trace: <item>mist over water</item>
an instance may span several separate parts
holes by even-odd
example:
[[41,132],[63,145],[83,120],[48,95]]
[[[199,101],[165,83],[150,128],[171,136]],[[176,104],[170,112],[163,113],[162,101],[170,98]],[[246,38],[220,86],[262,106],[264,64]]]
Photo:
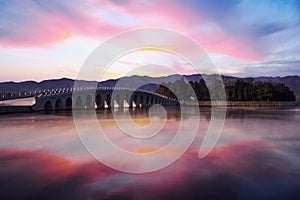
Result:
[[[171,165],[161,170],[143,174],[132,174],[116,171],[102,164],[89,154],[80,141],[76,131],[71,112],[36,113],[28,114],[9,114],[0,116],[0,199],[146,199],[300,199],[300,137],[299,132],[300,112],[299,108],[284,109],[262,108],[241,109],[235,108],[228,108],[224,127],[221,137],[212,152],[202,160],[198,158],[199,150],[210,121],[210,108],[200,108],[200,131],[192,145],[181,158]],[[118,128],[113,118],[113,114],[122,118],[128,111],[135,123],[141,126],[147,126],[150,122],[148,110],[142,109],[131,110],[97,111],[97,118],[101,127],[106,135],[117,145],[129,151],[142,153],[154,151],[169,142],[175,135],[183,111],[177,108],[167,108],[167,119],[161,133],[147,141],[132,143],[131,138],[119,133]],[[193,117],[193,109],[183,112],[184,120],[191,130],[196,126]],[[104,151],[110,156],[109,149],[104,149],[98,143],[99,151]],[[153,126],[159,126],[159,121],[153,121]],[[141,165],[144,163],[130,163],[134,165]],[[169,157],[174,152],[166,152]],[[125,116],[122,122],[127,123]]]

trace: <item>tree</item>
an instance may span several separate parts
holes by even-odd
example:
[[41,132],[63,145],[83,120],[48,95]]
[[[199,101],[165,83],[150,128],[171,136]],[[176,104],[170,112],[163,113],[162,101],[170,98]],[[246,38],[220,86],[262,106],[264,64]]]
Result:
[[[287,86],[282,83],[274,84],[270,82],[254,82],[254,78],[249,78],[245,79],[239,79],[234,82],[230,81],[225,88],[227,100],[232,101],[295,101],[296,99],[294,93]],[[207,77],[209,88],[203,79],[200,79],[199,82],[195,81],[196,82],[191,81],[188,83],[182,78],[172,83],[170,82],[161,84],[156,92],[170,98],[175,98],[179,100],[189,100],[193,93],[195,93],[198,101],[208,101],[212,99],[218,99],[223,100],[223,94],[220,90],[223,86],[222,81],[213,77]],[[214,93],[210,95],[210,91]],[[213,95],[213,98],[210,96]]]

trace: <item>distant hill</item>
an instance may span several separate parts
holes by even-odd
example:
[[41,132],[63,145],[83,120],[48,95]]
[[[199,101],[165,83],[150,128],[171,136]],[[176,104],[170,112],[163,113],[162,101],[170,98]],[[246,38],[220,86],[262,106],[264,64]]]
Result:
[[74,81],[75,80],[64,78],[60,79],[55,79],[47,80],[40,82],[31,81],[19,82],[4,82],[0,83],[0,92],[3,93],[12,93],[27,92],[31,92],[41,90],[46,90],[56,88],[66,88],[73,87]]
[[[44,90],[60,88],[66,88],[73,87],[74,83],[74,80],[66,78],[56,79],[47,80],[40,82],[31,81],[19,82],[4,82],[0,83],[0,93],[10,93],[29,92],[33,92],[39,90]],[[123,77],[119,79],[112,79],[101,82],[98,83],[98,86],[109,87],[114,87],[118,80],[122,80],[122,87],[130,87],[130,83],[136,83],[149,82],[151,83],[140,88],[151,91],[155,91],[160,83],[165,82],[173,82],[181,77],[181,75],[176,74],[174,75],[159,77],[137,76]],[[287,85],[292,90],[293,90],[296,96],[300,96],[300,76],[288,76],[284,77],[254,77],[254,81],[261,81],[263,82],[268,81],[274,83],[283,83]],[[187,81],[199,81],[203,76],[208,76],[204,74],[196,74],[192,75],[184,75]],[[234,81],[241,78],[230,76],[222,76],[225,81],[229,80]]]

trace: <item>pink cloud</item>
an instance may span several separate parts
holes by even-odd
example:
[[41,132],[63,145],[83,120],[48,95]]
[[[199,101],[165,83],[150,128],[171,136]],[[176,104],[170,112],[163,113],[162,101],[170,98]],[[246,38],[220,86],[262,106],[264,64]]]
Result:
[[35,6],[21,2],[20,5],[18,3],[18,9],[27,11],[25,17],[26,19],[19,18],[19,16],[14,16],[16,21],[12,21],[18,25],[11,25],[7,20],[8,27],[5,33],[0,38],[0,45],[7,47],[38,47],[42,46],[66,39],[75,34],[85,35],[95,37],[108,36],[124,30],[124,28],[119,26],[115,26],[105,19],[97,18],[91,14],[90,14],[88,10],[84,10],[79,7],[70,14],[62,12],[50,12],[40,9]]
[[139,27],[155,27],[168,28],[185,34],[198,42],[208,53],[219,53],[238,58],[239,59],[250,61],[263,59],[264,55],[254,49],[253,41],[231,35],[223,30],[219,27],[214,27],[209,32],[200,28],[202,26],[211,20],[206,16],[202,14],[192,12],[192,10],[188,7],[171,2],[165,2],[158,4],[154,2],[148,2],[143,6],[135,0],[131,1],[127,1],[126,7],[117,5],[112,3],[107,3],[107,7],[121,13],[128,14],[132,13],[140,19],[136,26]]
[[[133,28],[148,27],[155,27],[168,28],[182,33],[194,39],[210,53],[218,53],[223,54],[244,60],[260,60],[265,56],[254,49],[254,45],[248,39],[235,37],[229,34],[219,27],[214,28],[208,32],[200,28],[212,20],[206,15],[193,12],[189,7],[171,1],[155,2],[143,2],[135,0],[129,0],[119,4],[108,1],[88,1],[90,4],[82,2],[71,10],[71,12],[63,12],[59,11],[51,12],[40,9],[32,5],[25,5],[25,3],[21,3],[14,5],[21,9],[26,9],[29,14],[25,17],[30,18],[17,25],[13,26],[8,33],[0,38],[0,45],[7,47],[39,47],[63,40],[77,34],[95,38],[104,38]],[[116,19],[122,20],[122,16],[127,17],[131,17],[134,21],[125,25],[116,22]],[[100,15],[100,10],[110,13],[110,17],[104,17]],[[20,19],[16,19],[16,23]]]

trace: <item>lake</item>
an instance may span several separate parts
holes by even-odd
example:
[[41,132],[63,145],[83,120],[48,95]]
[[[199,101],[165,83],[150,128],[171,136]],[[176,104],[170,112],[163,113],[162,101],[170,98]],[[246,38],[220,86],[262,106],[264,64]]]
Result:
[[[95,118],[88,113],[83,112],[76,120],[83,120],[81,125],[87,125],[81,129],[76,127],[71,111],[44,113],[24,113],[0,115],[0,189],[1,199],[152,199],[300,199],[300,110],[297,106],[293,108],[227,108],[225,123],[218,141],[213,149],[206,157],[199,159],[199,150],[212,119],[210,108],[201,108],[199,121],[195,120],[199,113],[191,108],[184,110],[177,108],[167,108],[166,118],[162,121],[162,112],[158,110],[151,110],[151,114],[156,117],[150,119],[148,109],[120,110],[104,110],[96,112]],[[199,130],[190,147],[173,163],[160,170],[140,174],[126,173],[110,168],[96,159],[98,153],[118,166],[139,168],[152,167],[145,161],[126,162],[127,158],[117,155],[93,134],[88,122],[96,120],[104,135],[117,146],[129,152],[143,154],[154,152],[170,142],[183,122],[186,137],[199,126]],[[147,139],[134,138],[121,132],[119,127],[132,123],[146,131],[135,132],[141,136],[149,136],[154,129],[158,132]],[[181,144],[185,142],[184,136],[182,141],[171,149],[162,152],[162,159],[177,156]],[[81,140],[83,136],[89,144],[88,148],[84,146]],[[115,122],[114,118],[119,118],[120,125]],[[128,119],[128,115],[132,116],[132,121]],[[77,131],[83,131],[79,136]]]

